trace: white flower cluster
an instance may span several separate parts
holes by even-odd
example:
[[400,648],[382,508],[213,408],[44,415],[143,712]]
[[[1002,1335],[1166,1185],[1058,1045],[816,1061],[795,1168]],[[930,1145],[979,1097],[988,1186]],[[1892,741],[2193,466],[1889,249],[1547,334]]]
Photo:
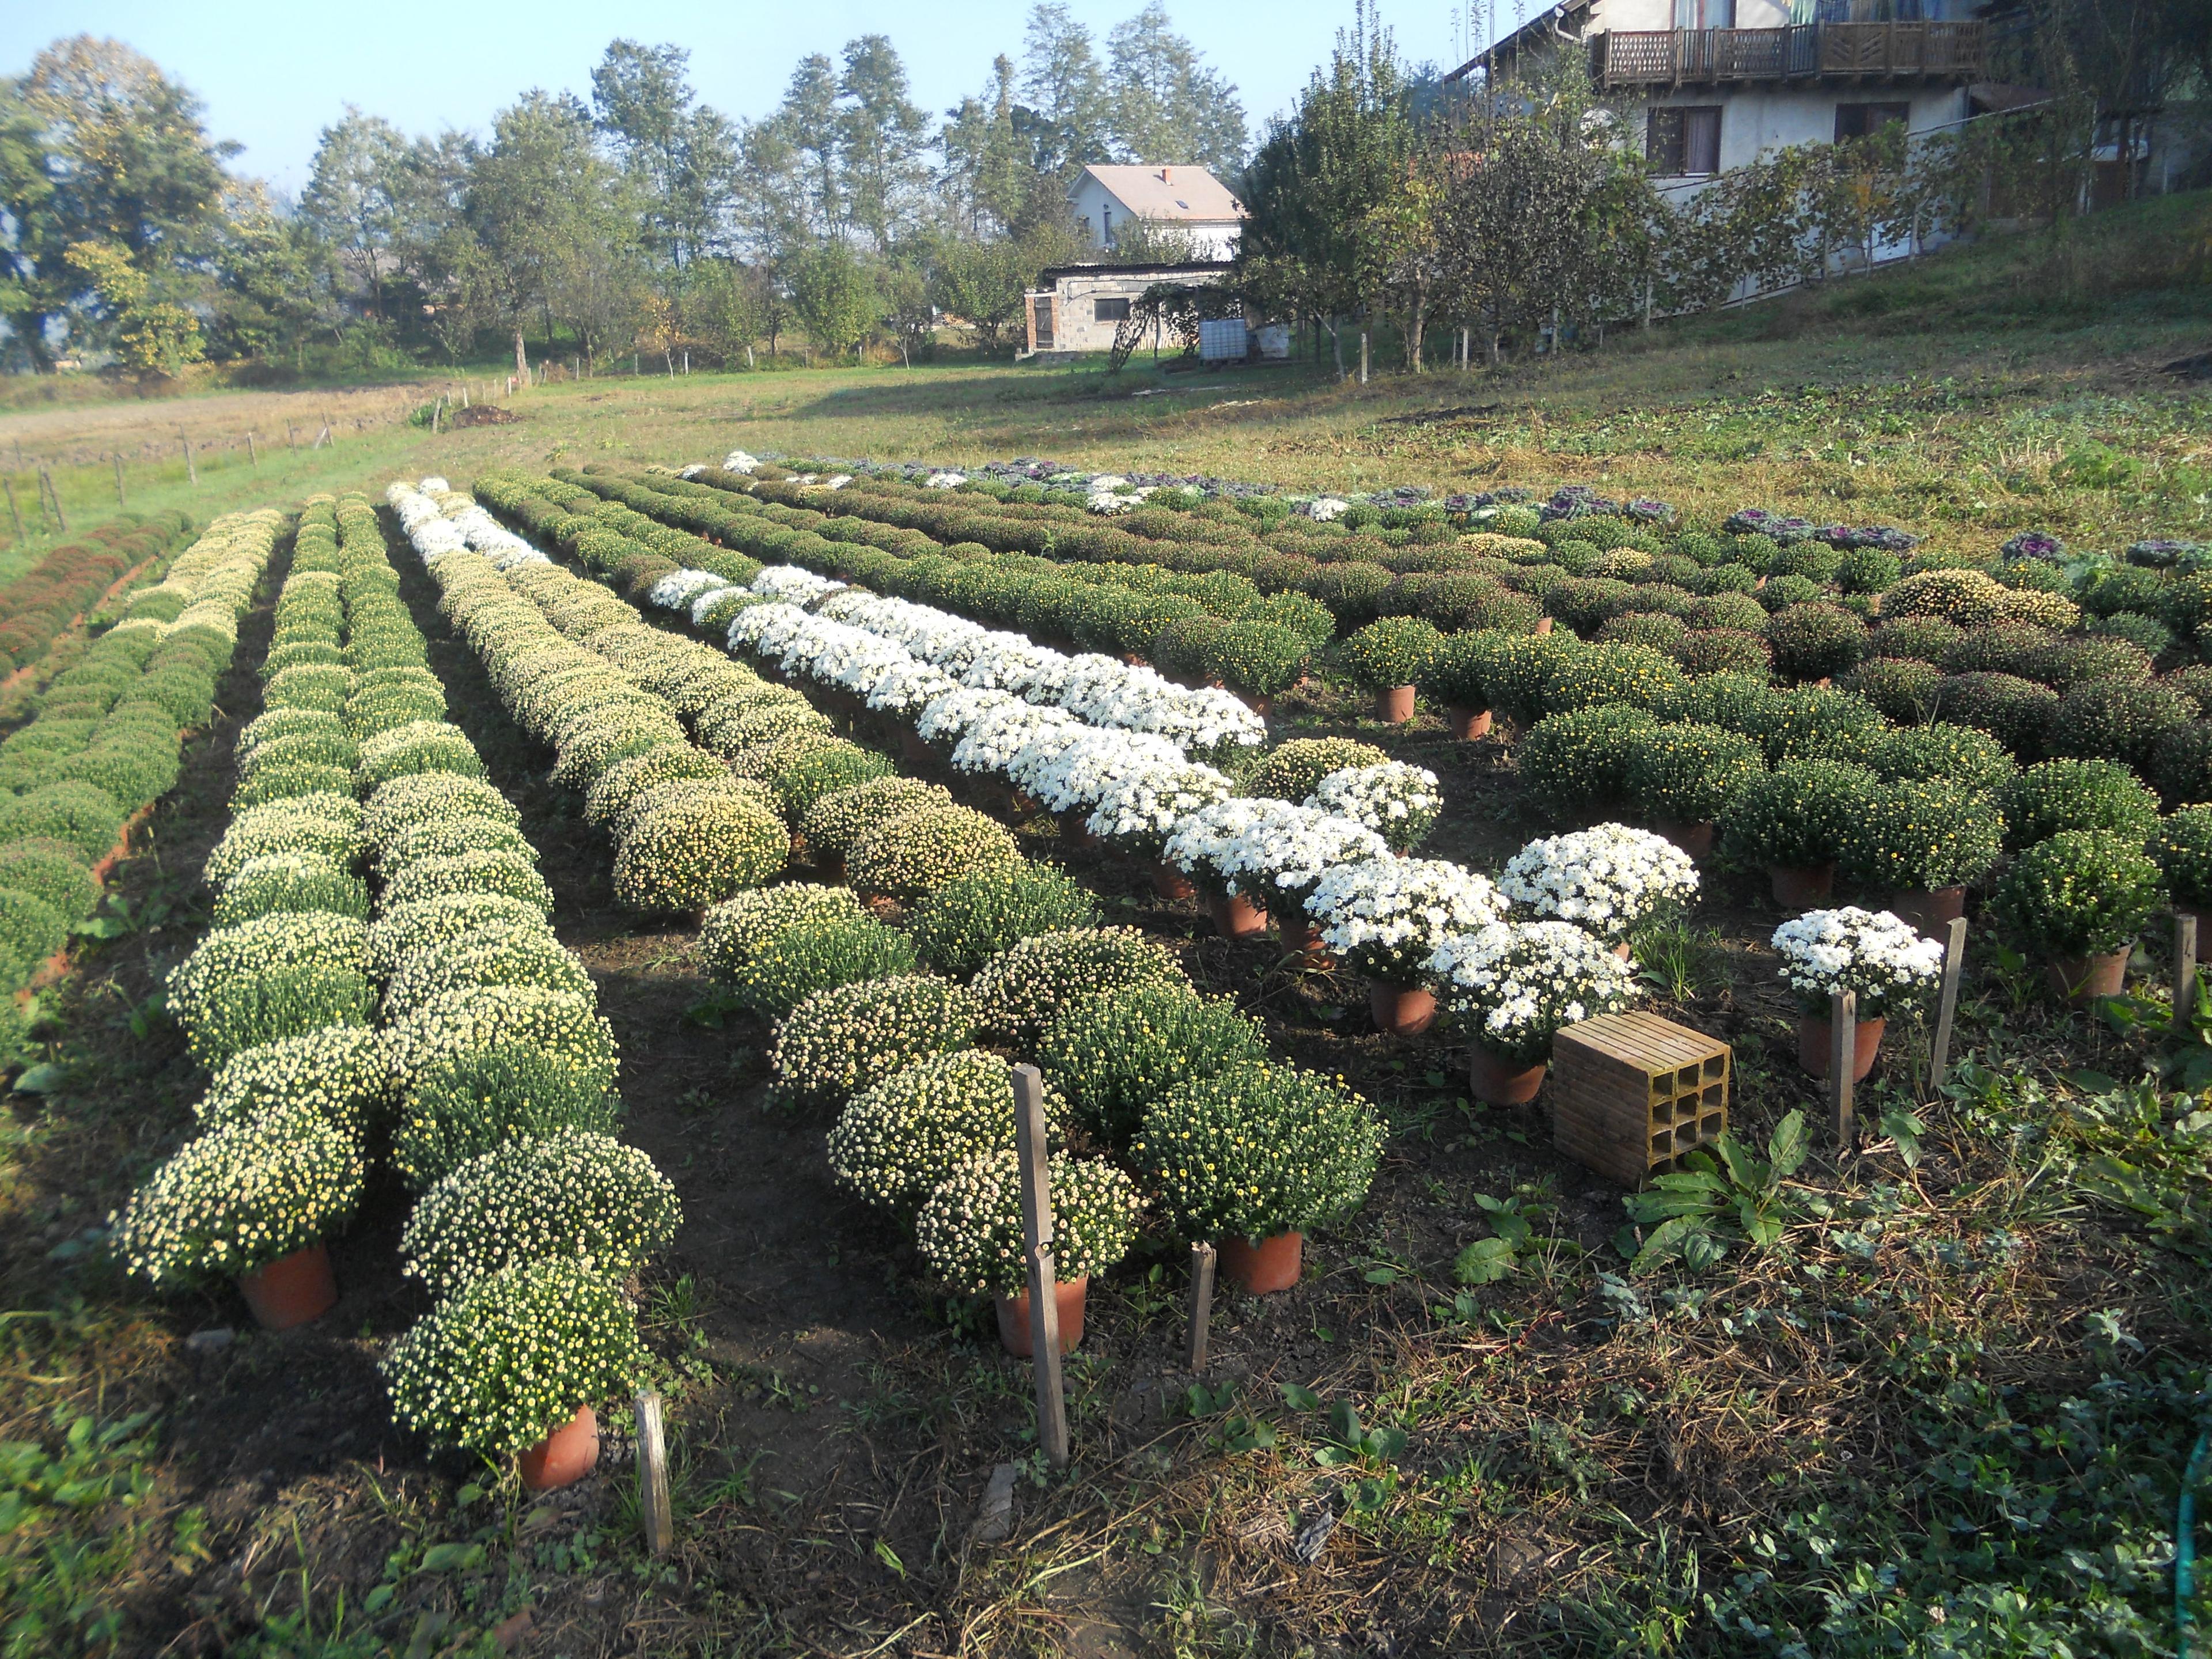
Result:
[[753,592],[802,606],[847,586],[842,582],[823,577],[796,566],[773,566],[761,571],[750,584]]
[[1157,854],[1166,837],[1185,819],[1231,797],[1235,785],[1226,775],[1204,764],[1188,763],[1144,768],[1118,780],[1100,797],[1085,825],[1094,835]]
[[680,569],[659,579],[649,591],[650,603],[662,609],[688,609],[701,593],[730,584],[710,572],[696,569]]
[[740,448],[729,452],[722,464],[722,470],[731,473],[750,476],[757,471],[760,464],[758,459]]
[[1153,486],[1133,486],[1127,478],[1117,475],[1103,474],[1091,477],[1087,483],[1088,510],[1094,514],[1107,516],[1117,515],[1132,510],[1153,491]]
[[1623,1006],[1634,992],[1631,967],[1590,933],[1567,921],[1502,922],[1444,939],[1428,960],[1427,973],[1452,1011],[1465,1021],[1477,1042],[1494,1054],[1531,1065],[1545,1060],[1556,1032],[1564,1026]]
[[1671,842],[1650,832],[1610,822],[1583,831],[1532,841],[1509,861],[1498,884],[1508,899],[1538,917],[1572,922],[1611,942],[1620,942],[1643,921],[1662,910],[1687,902],[1698,890],[1698,875],[1693,861]]
[[1351,503],[1344,499],[1332,496],[1322,496],[1313,501],[1306,509],[1308,516],[1318,522],[1332,522],[1350,508]]
[[1891,913],[1846,907],[1810,912],[1780,925],[1771,941],[1783,958],[1783,976],[1809,1012],[1827,1013],[1831,994],[1847,990],[1856,994],[1859,1018],[1884,1017],[1892,1008],[1917,1000],[1935,987],[1942,974],[1943,948]]
[[1395,852],[1406,852],[1425,837],[1442,811],[1443,799],[1436,775],[1425,769],[1395,761],[1376,765],[1345,769],[1325,775],[1304,804],[1321,811],[1350,818],[1381,834]]
[[1231,797],[1202,809],[1178,825],[1164,843],[1163,857],[1194,878],[1231,894],[1243,893],[1264,908],[1287,898],[1295,905],[1331,866],[1389,856],[1389,849],[1378,835],[1351,820],[1277,799]]
[[1091,811],[1121,787],[1139,778],[1179,771],[1188,767],[1181,750],[1169,740],[1155,736],[1102,728],[1078,729],[1071,740],[1049,745],[1034,744],[1018,757],[1011,772],[1015,782],[1053,811]]
[[931,473],[925,481],[925,486],[929,489],[947,490],[956,489],[967,482],[966,474],[952,471],[938,471]]
[[1334,866],[1322,874],[1305,905],[1324,945],[1357,970],[1390,984],[1417,984],[1431,957],[1449,935],[1480,930],[1502,920],[1502,903],[1491,881],[1452,862],[1386,857]]

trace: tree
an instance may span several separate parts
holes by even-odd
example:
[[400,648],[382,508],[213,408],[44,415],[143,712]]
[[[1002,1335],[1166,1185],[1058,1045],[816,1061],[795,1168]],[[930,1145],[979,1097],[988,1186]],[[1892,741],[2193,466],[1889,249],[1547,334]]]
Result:
[[876,272],[879,321],[900,346],[902,362],[909,366],[916,354],[927,358],[933,352],[936,317],[927,267],[931,250],[925,245],[902,246],[879,264]]
[[832,356],[842,356],[855,349],[866,337],[877,318],[877,295],[870,275],[844,241],[830,238],[792,260],[788,281],[793,307],[813,344]]
[[837,106],[838,86],[830,60],[823,54],[809,54],[796,66],[781,104],[769,123],[768,145],[781,152],[780,173],[792,181],[794,198],[781,205],[779,216],[795,228],[818,237],[840,234],[847,218],[840,164],[841,125]]
[[274,210],[260,185],[253,183],[238,188],[228,207],[224,235],[216,257],[217,286],[210,303],[209,342],[210,355],[220,359],[299,356],[311,333],[336,321],[339,313],[331,289],[331,249],[303,216],[283,216]]
[[393,250],[400,234],[410,148],[403,134],[391,123],[348,105],[341,121],[322,131],[301,206],[302,217],[332,249],[368,295],[372,314],[384,316],[384,284],[389,268],[397,262]]
[[627,169],[647,204],[648,242],[678,275],[725,237],[734,200],[738,137],[726,118],[698,104],[685,76],[690,52],[670,44],[648,48],[629,40],[617,39],[592,72],[593,104],[599,129],[613,137]]
[[1035,168],[1064,190],[1085,166],[1113,159],[1112,112],[1105,78],[1089,31],[1060,0],[1042,0],[1033,7],[1025,29],[1021,88],[1033,118],[1031,131]]
[[174,378],[206,355],[198,318],[189,309],[154,296],[149,276],[123,248],[112,244],[87,241],[70,244],[64,258],[93,296],[91,309],[114,337],[120,359],[136,371]]
[[1112,128],[1119,151],[1132,161],[1152,163],[1195,163],[1228,175],[1242,170],[1248,145],[1244,115],[1233,85],[1203,64],[1189,40],[1174,31],[1164,5],[1152,0],[1140,11],[1115,27],[1110,35]]
[[921,156],[930,136],[928,116],[909,100],[905,68],[886,37],[872,33],[848,43],[842,52],[843,70],[839,80],[838,158],[846,204],[845,222],[866,234],[872,248],[882,252],[913,217],[929,173]]
[[1013,96],[1015,70],[1012,60],[1002,53],[994,60],[992,82],[981,97],[968,97],[949,114],[939,141],[945,161],[939,180],[957,228],[969,236],[1012,232],[1024,219],[1039,178],[1018,117],[1030,117],[1031,112],[1017,110]]

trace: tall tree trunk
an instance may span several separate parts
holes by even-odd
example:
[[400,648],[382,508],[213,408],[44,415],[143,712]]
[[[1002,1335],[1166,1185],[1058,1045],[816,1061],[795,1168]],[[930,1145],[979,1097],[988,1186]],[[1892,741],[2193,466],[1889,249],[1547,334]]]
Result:
[[514,330],[514,343],[515,373],[519,380],[526,380],[529,371],[525,346],[523,330],[518,319]]
[[1411,312],[1407,344],[1407,362],[1409,372],[1418,375],[1425,372],[1424,345],[1425,319],[1425,295],[1416,300]]

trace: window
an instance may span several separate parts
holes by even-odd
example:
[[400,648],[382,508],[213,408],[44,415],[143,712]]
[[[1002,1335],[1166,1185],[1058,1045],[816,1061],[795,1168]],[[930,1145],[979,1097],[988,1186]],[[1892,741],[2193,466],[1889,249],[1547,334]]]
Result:
[[1094,319],[1100,323],[1109,322],[1118,323],[1129,319],[1132,302],[1128,297],[1098,297],[1094,300]]
[[1836,112],[1834,137],[1837,143],[1871,136],[1893,122],[1909,127],[1911,109],[1907,102],[1883,102],[1880,103],[1838,103]]
[[1721,107],[1717,106],[1656,107],[1649,112],[1646,155],[1655,172],[1664,176],[1709,175],[1719,172]]
[[1674,25],[1675,28],[1686,30],[1732,29],[1736,26],[1736,0],[1674,0]]

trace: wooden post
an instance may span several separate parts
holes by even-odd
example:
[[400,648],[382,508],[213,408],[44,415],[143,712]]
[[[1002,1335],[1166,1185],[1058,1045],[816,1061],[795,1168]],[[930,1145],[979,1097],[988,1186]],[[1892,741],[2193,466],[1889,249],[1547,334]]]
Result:
[[1856,994],[1851,991],[1839,991],[1831,994],[1830,1084],[1832,1139],[1839,1156],[1855,1151],[1856,1134],[1854,1113],[1853,1079],[1856,1050]]
[[1931,1051],[1929,1085],[1931,1094],[1941,1090],[1947,1073],[1948,1048],[1952,1039],[1962,969],[1966,927],[1965,918],[1955,918],[1948,922],[1945,953],[1937,1019]]
[[197,486],[197,473],[191,446],[188,437],[180,439],[190,483]]
[[258,450],[252,433],[249,430],[246,434],[251,465],[257,469],[258,465]]
[[2197,918],[2193,912],[2177,911],[2174,919],[2174,975],[2172,1026],[2177,1032],[2183,1029],[2195,1006],[2197,971]]
[[119,508],[126,506],[123,464],[118,452],[112,454],[118,503]]
[[46,467],[41,466],[40,475],[45,489],[52,501],[52,509],[60,532],[64,534],[68,533],[68,525],[58,490]]
[[13,490],[11,479],[0,478],[0,489],[4,491],[13,527],[14,538],[19,541],[24,538],[26,533],[21,513]]
[[1054,1468],[1066,1468],[1070,1458],[1069,1432],[1063,1389],[1049,1185],[1047,1128],[1043,1112],[1041,1075],[1034,1066],[1020,1065],[1012,1068],[1018,1156],[1019,1166],[1038,1419],[1038,1442]]
[[1202,1242],[1192,1244],[1188,1339],[1189,1370],[1194,1374],[1203,1375],[1207,1362],[1211,1305],[1216,1267],[1216,1251],[1212,1243]]
[[286,428],[288,451],[296,451],[296,434],[295,428],[288,422]]
[[672,1544],[672,1514],[664,1438],[662,1396],[647,1389],[635,1395],[636,1441],[641,1515],[648,1550],[653,1556],[665,1556]]
[[332,434],[330,428],[325,424],[319,432],[314,442],[310,447],[318,452],[324,445],[325,441],[331,440]]

